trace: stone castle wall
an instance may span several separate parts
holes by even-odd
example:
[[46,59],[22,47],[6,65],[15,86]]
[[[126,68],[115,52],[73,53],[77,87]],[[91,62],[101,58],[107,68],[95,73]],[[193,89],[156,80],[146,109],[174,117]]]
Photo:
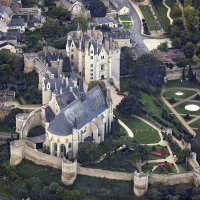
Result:
[[77,162],[64,161],[60,158],[50,155],[38,151],[34,148],[29,147],[31,146],[34,147],[34,143],[30,144],[33,142],[27,141],[29,142],[22,140],[17,140],[19,141],[15,141],[11,142],[10,149],[11,154],[10,161],[10,165],[14,166],[19,164],[23,159],[27,159],[32,161],[37,164],[42,165],[46,165],[62,170],[62,174],[61,179],[65,185],[72,185],[74,182],[76,178],[77,174]]
[[131,173],[118,172],[114,171],[105,170],[89,168],[85,168],[80,166],[78,168],[78,174],[81,175],[91,176],[95,177],[111,179],[118,180],[129,181],[133,180],[133,174]]
[[66,185],[72,185],[76,179],[77,174],[102,178],[127,181],[134,181],[133,190],[136,196],[143,196],[146,192],[148,188],[148,184],[160,183],[166,185],[173,185],[185,183],[195,184],[196,186],[200,186],[200,172],[195,170],[196,171],[187,172],[183,173],[162,175],[160,174],[149,174],[139,173],[135,172],[134,174],[130,173],[126,173],[97,169],[85,168],[78,165],[77,161],[71,162],[67,160],[64,160],[60,158],[40,152],[35,149],[35,144],[29,141],[19,140],[11,142],[10,148],[11,156],[10,160],[10,164],[14,166],[19,164],[23,159],[27,159],[32,161],[37,164],[43,165],[47,165],[61,170],[62,172],[61,181]]
[[[19,128],[20,132],[19,132],[20,134],[20,139],[25,139],[27,136],[30,129],[38,125],[40,125],[44,126],[44,123],[42,119],[43,119],[42,114],[42,108],[39,108],[31,112],[21,127],[20,129],[20,127],[16,127],[17,131]],[[17,121],[16,125],[21,123],[19,123]],[[15,119],[18,120],[18,118]]]
[[[184,68],[177,68],[179,69],[175,69],[167,70],[166,72],[167,76],[167,80],[173,80],[182,79],[183,69]],[[196,66],[191,69],[193,69],[193,73],[195,73],[200,72],[200,66]],[[185,75],[189,74],[188,73],[188,68],[186,68],[185,71]]]

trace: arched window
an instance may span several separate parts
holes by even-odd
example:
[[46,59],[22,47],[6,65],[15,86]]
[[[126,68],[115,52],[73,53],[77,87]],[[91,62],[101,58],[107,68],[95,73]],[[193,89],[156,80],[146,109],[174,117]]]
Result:
[[74,55],[72,53],[71,58],[72,61],[74,59]]

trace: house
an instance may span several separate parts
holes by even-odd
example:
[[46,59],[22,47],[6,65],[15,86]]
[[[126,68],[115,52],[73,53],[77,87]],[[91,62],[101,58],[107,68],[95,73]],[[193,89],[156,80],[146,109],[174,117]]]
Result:
[[131,38],[131,33],[128,31],[114,31],[116,32],[112,32],[108,34],[111,39],[112,37],[113,42],[121,48],[124,47],[133,47],[134,42]]
[[0,50],[5,49],[10,51],[8,52],[15,53],[20,53],[21,52],[20,49],[17,49],[16,46],[7,42],[3,42],[5,43],[0,43]]
[[116,45],[106,36],[104,36],[102,32],[91,28],[90,23],[86,32],[82,31],[78,25],[77,31],[73,31],[68,34],[66,49],[67,56],[68,56],[72,67],[80,74],[84,75],[85,82],[88,83],[91,81],[101,80],[105,79],[108,81],[113,83],[118,90],[120,86],[120,48]]
[[13,13],[13,11],[9,8],[11,7],[4,6],[0,6],[0,31],[3,32],[7,32],[7,25],[10,20]]
[[69,11],[70,11],[72,16],[71,18],[73,19],[81,17],[88,18],[86,19],[91,18],[91,15],[89,10],[87,10],[85,6],[81,0],[59,0],[61,1],[57,3],[58,6],[62,6],[63,7]]
[[96,21],[97,25],[101,26],[105,25],[111,28],[117,28],[118,27],[118,23],[112,18],[107,16],[105,17],[100,17],[96,18]]
[[130,14],[130,11],[128,7],[124,4],[118,4],[118,6],[116,10],[117,10],[119,16],[128,15]]
[[19,18],[12,17],[12,18],[8,25],[8,29],[19,29],[20,30],[20,34],[21,33],[25,32],[25,30],[27,27],[27,22],[26,24],[24,18],[19,17]]

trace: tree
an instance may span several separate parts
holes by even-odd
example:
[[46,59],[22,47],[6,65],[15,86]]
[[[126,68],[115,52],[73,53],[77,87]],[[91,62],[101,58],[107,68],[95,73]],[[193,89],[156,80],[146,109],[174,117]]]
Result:
[[159,45],[158,46],[157,48],[161,51],[168,51],[168,42],[164,42]]
[[42,31],[45,38],[51,38],[62,37],[63,35],[63,29],[58,22],[52,19],[48,19],[43,25]]
[[88,91],[97,85],[99,85],[100,88],[104,95],[105,98],[107,95],[107,90],[104,82],[102,81],[91,81],[88,86]]
[[132,49],[128,47],[122,47],[120,57],[120,75],[124,76],[129,74],[132,73],[133,67],[134,69],[135,61],[135,54],[134,54]]
[[53,19],[57,19],[60,23],[61,24],[64,22],[72,20],[71,19],[71,13],[67,10],[62,7],[53,6],[51,10],[50,10],[48,15]]
[[176,64],[179,68],[185,68],[189,63],[189,61],[188,60],[184,58],[179,58],[181,59],[177,59]]
[[194,76],[193,70],[192,70],[191,66],[189,66],[188,73],[188,78],[189,82],[193,82],[195,77]]
[[91,16],[94,17],[105,17],[107,10],[107,9],[104,4],[104,3],[99,0],[89,0],[89,9],[91,13]]
[[174,48],[179,49],[182,47],[182,43],[180,39],[181,38],[175,38],[171,40],[172,44],[173,49]]
[[187,44],[183,47],[183,51],[184,53],[187,58],[192,58],[194,56],[195,52],[195,45],[191,42],[187,42]]
[[182,16],[182,12],[178,5],[179,4],[175,4],[172,9],[173,9],[173,18],[181,18]]
[[163,63],[158,60],[151,54],[147,54],[143,55],[136,60],[136,64],[133,70],[133,72],[136,78],[142,80],[147,83],[153,85],[151,86],[161,87],[164,83],[164,78],[166,74],[166,70],[163,64]]
[[141,103],[139,100],[139,99],[132,95],[127,95],[129,96],[124,97],[117,107],[117,108],[120,112],[120,113],[131,116],[132,115],[140,115],[145,112],[144,111]]

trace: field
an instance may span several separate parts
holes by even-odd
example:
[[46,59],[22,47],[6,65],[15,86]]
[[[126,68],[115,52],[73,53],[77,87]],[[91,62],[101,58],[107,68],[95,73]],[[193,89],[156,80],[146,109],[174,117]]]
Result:
[[158,143],[160,141],[160,137],[158,132],[150,126],[139,119],[135,118],[127,118],[127,117],[120,114],[116,112],[115,111],[115,115],[125,123],[133,132],[134,136],[139,143],[142,144]]
[[156,20],[149,6],[147,5],[140,5],[139,7],[143,15],[148,26],[150,30],[155,30],[155,27],[151,26],[154,24],[159,22],[156,22]]

